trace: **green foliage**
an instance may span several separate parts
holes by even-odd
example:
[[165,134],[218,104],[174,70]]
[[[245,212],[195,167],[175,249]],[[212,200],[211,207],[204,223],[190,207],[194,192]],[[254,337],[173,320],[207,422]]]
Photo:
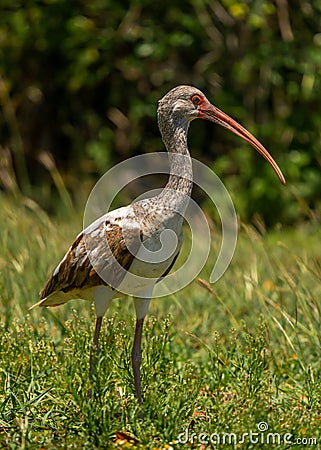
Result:
[[[227,272],[210,293],[196,282],[175,295],[153,301],[144,331],[142,373],[144,391],[143,418],[134,395],[130,358],[134,324],[132,304],[129,300],[114,301],[102,328],[98,369],[96,375],[89,375],[89,354],[93,331],[94,314],[88,302],[76,301],[54,309],[36,309],[27,314],[27,308],[37,300],[37,294],[82,222],[71,216],[53,223],[33,202],[18,203],[0,195],[0,205],[4,219],[0,236],[0,384],[0,447],[13,449],[148,449],[152,450],[190,448],[199,448],[200,443],[182,445],[177,441],[180,434],[192,438],[192,434],[233,433],[240,437],[245,433],[257,433],[259,422],[266,422],[270,433],[292,433],[294,445],[301,439],[317,439],[306,448],[317,448],[320,444],[320,376],[320,229],[309,223],[296,230],[281,230],[260,235],[250,226],[242,226],[235,257]],[[206,280],[214,262],[217,249],[212,247],[210,260],[202,275]],[[246,438],[245,448],[252,448],[250,441]],[[213,444],[212,448],[235,448]]]
[[[24,192],[32,195],[44,205],[52,202],[52,190],[44,192],[39,186],[54,184],[39,156],[43,151],[52,153],[68,189],[76,197],[79,193],[79,180],[102,173],[117,161],[139,153],[162,149],[158,134],[155,115],[157,100],[174,85],[186,83],[198,86],[219,106],[253,131],[277,159],[285,174],[288,184],[286,190],[281,187],[265,163],[245,145],[210,124],[194,124],[190,133],[190,146],[193,154],[216,168],[238,200],[239,214],[248,221],[258,212],[268,224],[280,221],[290,223],[306,217],[308,208],[318,209],[321,191],[320,158],[321,35],[319,26],[321,10],[319,1],[296,0],[292,2],[220,0],[216,1],[200,0],[182,2],[175,0],[162,2],[132,1],[126,4],[114,1],[94,0],[90,2],[58,0],[27,2],[3,0],[0,18],[0,105],[3,113],[0,118],[1,147],[9,147],[19,185]],[[9,189],[7,178],[1,175],[2,184]]]

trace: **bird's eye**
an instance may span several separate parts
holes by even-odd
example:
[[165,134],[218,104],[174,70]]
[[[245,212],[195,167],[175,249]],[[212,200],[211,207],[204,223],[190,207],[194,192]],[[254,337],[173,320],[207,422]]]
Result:
[[191,98],[192,103],[196,106],[200,105],[202,101],[201,97],[198,95],[193,95]]

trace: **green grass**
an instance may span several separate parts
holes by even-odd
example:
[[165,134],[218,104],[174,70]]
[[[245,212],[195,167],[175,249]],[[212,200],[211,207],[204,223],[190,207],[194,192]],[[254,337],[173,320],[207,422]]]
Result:
[[[132,302],[123,300],[114,302],[103,325],[99,368],[95,376],[89,376],[89,355],[94,319],[93,307],[87,302],[72,302],[60,308],[28,311],[28,307],[38,300],[38,292],[81,227],[81,214],[53,221],[31,201],[17,203],[0,196],[2,223],[0,238],[0,321],[1,332],[0,448],[17,449],[83,449],[256,448],[290,448],[282,439],[286,433],[291,433],[295,448],[320,448],[321,439],[320,348],[320,301],[321,287],[320,230],[317,223],[308,223],[296,229],[272,231],[262,236],[250,227],[242,226],[234,259],[224,277],[214,286],[212,293],[196,282],[180,292],[167,298],[153,301],[144,332],[142,374],[144,390],[143,417],[134,396],[130,359],[134,322]],[[269,429],[259,434],[260,443],[256,445],[245,435],[243,444],[229,444],[232,435],[223,442],[223,433],[234,433],[238,440],[246,433],[257,433],[259,422],[267,422]],[[203,433],[210,437],[212,433],[220,433],[222,442],[202,446]],[[273,445],[267,443],[268,433],[279,433],[280,442]],[[201,275],[206,280],[212,267],[210,263]],[[182,444],[177,441],[186,439],[186,429],[190,441]]]

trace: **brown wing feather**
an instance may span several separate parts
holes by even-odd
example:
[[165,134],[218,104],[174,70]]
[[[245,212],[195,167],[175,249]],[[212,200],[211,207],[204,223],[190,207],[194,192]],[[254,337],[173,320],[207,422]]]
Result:
[[[84,289],[107,284],[98,274],[92,264],[91,259],[97,260],[99,265],[104,264],[107,266],[113,255],[117,262],[127,271],[130,267],[134,257],[127,247],[123,236],[122,227],[104,221],[90,233],[86,234],[83,232],[78,236],[63,259],[46,284],[40,295],[40,301],[57,291],[67,292],[78,289]],[[117,278],[117,265],[111,262],[109,270],[114,271],[112,276],[120,283],[124,273],[123,270]],[[95,251],[95,256],[92,255]]]

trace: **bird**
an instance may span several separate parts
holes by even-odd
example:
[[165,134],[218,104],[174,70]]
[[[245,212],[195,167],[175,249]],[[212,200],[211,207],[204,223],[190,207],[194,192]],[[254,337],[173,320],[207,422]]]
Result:
[[[143,401],[140,370],[142,361],[141,346],[143,326],[156,283],[167,275],[173,267],[182,246],[183,216],[190,198],[193,185],[192,163],[187,143],[187,137],[190,124],[194,119],[203,119],[219,125],[243,139],[262,155],[272,167],[282,184],[285,184],[285,179],[279,167],[265,147],[248,131],[236,121],[210,102],[200,90],[192,86],[181,85],[171,89],[158,103],[157,116],[160,133],[169,157],[170,168],[167,183],[158,194],[150,198],[134,201],[129,205],[108,212],[86,227],[77,237],[40,292],[40,300],[30,308],[59,306],[73,299],[82,299],[94,302],[96,317],[94,335],[90,355],[90,370],[95,373],[97,363],[96,359],[99,349],[99,337],[104,316],[114,298],[124,297],[128,291],[133,298],[136,315],[136,322],[131,357],[135,394],[140,406]],[[177,235],[176,246],[161,260],[150,260],[138,257],[142,247],[147,252],[156,253],[162,246],[161,238],[164,230],[169,230]]]

